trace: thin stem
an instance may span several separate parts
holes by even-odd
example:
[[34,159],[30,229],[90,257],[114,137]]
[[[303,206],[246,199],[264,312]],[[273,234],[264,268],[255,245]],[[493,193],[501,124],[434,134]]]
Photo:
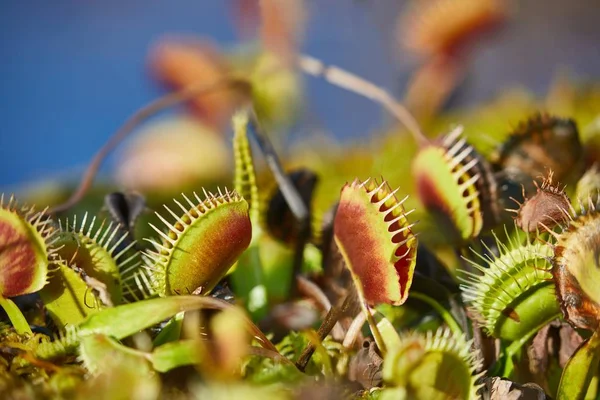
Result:
[[358,76],[333,65],[326,65],[321,61],[308,55],[300,55],[298,62],[299,67],[303,72],[316,77],[322,77],[327,81],[337,86],[368,98],[375,101],[380,104],[408,129],[417,143],[421,146],[430,142],[422,132],[417,121],[403,105],[383,89],[368,81]]
[[367,321],[369,325],[374,339],[383,357],[384,357],[387,352],[387,348],[384,341],[382,336],[372,315],[370,307],[368,306],[366,302],[361,300],[359,302],[364,313],[365,313]]
[[173,106],[190,100],[201,95],[220,89],[228,87],[239,90],[244,93],[251,93],[251,85],[244,79],[230,77],[210,83],[200,83],[188,86],[176,92],[170,93],[150,103],[137,111],[123,124],[94,156],[90,162],[77,188],[66,202],[58,205],[49,210],[50,213],[55,213],[67,210],[79,202],[87,192],[91,186],[96,175],[102,163],[109,154],[113,150],[138,126],[150,117],[163,110]]
[[[329,312],[332,306],[328,298],[318,285],[299,274],[296,278],[297,287],[301,295],[309,297],[314,300],[321,309],[325,312]],[[344,338],[344,331],[339,322],[336,322],[331,333],[334,338]]]
[[[387,349],[385,342],[374,319],[369,306],[366,301],[363,289],[362,283],[358,277],[352,272],[352,277],[356,291],[358,295],[358,301],[362,310],[365,315],[374,339],[382,355],[385,356]],[[348,261],[346,265],[349,265]]]
[[262,347],[252,346],[248,346],[248,352],[250,355],[268,358],[275,360],[273,361],[279,362],[283,364],[295,366],[293,362],[279,353]]
[[[317,331],[320,341],[324,340],[335,325],[341,316],[347,309],[351,302],[351,296],[347,294],[341,306],[337,305],[331,308]],[[316,344],[311,341],[304,350],[296,363],[297,368],[301,371],[304,371],[309,361],[316,349]]]
[[424,294],[414,291],[410,291],[410,297],[423,301],[429,305],[439,314],[450,329],[455,335],[462,336],[464,333],[460,326],[451,314],[442,306],[434,299]]
[[0,295],[0,305],[4,310],[8,316],[14,328],[18,334],[22,335],[27,333],[31,335],[33,334],[28,322],[20,310],[13,301]]
[[257,144],[287,203],[296,220],[298,227],[298,235],[296,243],[293,264],[292,284],[291,284],[293,298],[297,293],[296,277],[301,274],[305,247],[310,235],[310,211],[302,198],[290,178],[285,172],[271,142],[259,123],[257,116],[253,108],[250,105],[249,120],[249,130]]
[[508,376],[511,372],[513,366],[514,368],[513,358],[530,339],[544,326],[560,316],[562,314],[555,314],[548,318],[540,324],[538,326],[522,336],[517,340],[513,341],[509,346],[507,346],[505,351],[506,359],[503,369],[503,376]]
[[366,316],[364,312],[360,312],[353,320],[350,326],[347,331],[344,339],[342,344],[344,348],[348,349],[352,347],[354,344],[358,335],[366,321]]

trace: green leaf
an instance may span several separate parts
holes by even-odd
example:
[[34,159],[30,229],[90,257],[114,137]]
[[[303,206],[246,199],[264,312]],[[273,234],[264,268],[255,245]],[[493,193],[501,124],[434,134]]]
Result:
[[150,357],[150,359],[155,370],[159,372],[167,372],[175,368],[186,365],[192,365],[199,364],[202,359],[202,350],[197,340],[180,340],[179,341],[171,342],[155,348]]
[[[223,310],[234,306],[217,298],[194,296],[173,296],[169,297],[152,299],[105,309],[90,316],[75,328],[74,331],[68,332],[64,343],[42,342],[36,351],[39,358],[52,358],[62,354],[66,351],[72,350],[78,344],[79,338],[96,333],[107,335],[119,340],[134,334],[150,327],[181,312],[203,309]],[[249,332],[260,342],[261,346],[270,350],[277,351],[261,330],[249,320],[245,318]]]
[[99,310],[97,307],[98,301],[92,292],[78,274],[72,269],[62,263],[58,265],[58,269],[52,272],[49,282],[39,293],[42,300],[52,319],[58,326],[75,325],[83,321],[85,318]]
[[16,332],[20,334],[26,334],[24,333],[32,334],[32,331],[27,321],[21,311],[13,301],[7,298],[0,296],[0,305],[4,311],[5,311],[14,327]]
[[598,367],[600,359],[600,331],[596,331],[591,337],[578,348],[565,367],[562,375],[557,394],[557,400],[575,400],[584,399],[591,381]]
[[153,341],[153,346],[159,346],[169,342],[177,341],[180,337],[185,313],[181,312],[183,313],[179,313],[168,322],[163,328]]
[[382,338],[386,348],[389,349],[394,348],[400,345],[400,338],[392,323],[382,314],[377,311],[374,316],[377,326]]

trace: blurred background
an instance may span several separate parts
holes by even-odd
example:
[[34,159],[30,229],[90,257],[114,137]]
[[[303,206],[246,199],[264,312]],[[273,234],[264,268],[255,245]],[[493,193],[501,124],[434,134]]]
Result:
[[[0,192],[17,190],[24,184],[30,185],[48,178],[75,179],[96,151],[136,109],[170,90],[151,71],[151,52],[166,34],[210,39],[219,51],[229,51],[256,39],[244,30],[245,13],[252,14],[253,0],[181,0],[168,2],[160,0],[106,0],[102,1],[56,0],[50,2],[0,1]],[[446,108],[467,106],[489,100],[505,88],[522,86],[542,96],[560,71],[578,79],[597,80],[600,76],[600,6],[597,0],[525,0],[511,5],[511,13],[501,27],[476,42],[464,67],[463,80],[445,103]],[[417,56],[400,43],[398,34],[408,2],[398,0],[306,0],[300,46],[301,51],[370,79],[401,98],[419,62]],[[289,128],[291,141],[317,133],[341,140],[358,140],[383,127],[386,122],[385,113],[377,105],[319,80],[303,76],[301,83],[305,92],[304,118]],[[113,170],[120,150],[103,167],[104,174]]]

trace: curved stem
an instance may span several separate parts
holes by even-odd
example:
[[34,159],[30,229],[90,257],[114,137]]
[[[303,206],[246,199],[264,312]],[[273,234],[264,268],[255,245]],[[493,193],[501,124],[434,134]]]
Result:
[[455,335],[462,336],[464,333],[459,325],[452,315],[440,304],[432,298],[424,294],[415,291],[411,291],[409,297],[415,298],[424,302],[431,306],[441,317]]
[[361,300],[359,302],[366,316],[367,321],[369,325],[375,341],[383,357],[384,357],[387,352],[387,348],[384,340],[374,319],[369,306],[365,302]]
[[353,320],[351,324],[346,333],[346,335],[343,341],[343,347],[347,349],[351,348],[354,344],[359,333],[363,326],[366,321],[366,313],[360,312]]
[[228,87],[242,90],[244,92],[251,92],[251,85],[244,79],[234,78],[229,77],[206,84],[205,82],[188,86],[181,90],[166,95],[153,101],[137,111],[124,123],[94,156],[90,162],[77,188],[67,201],[54,207],[49,210],[50,213],[56,213],[66,210],[79,202],[87,192],[91,186],[96,175],[102,163],[114,148],[119,144],[140,124],[150,117],[163,110],[173,106],[190,100],[203,94]]
[[430,142],[422,132],[418,123],[411,113],[398,101],[391,96],[388,92],[363,78],[349,72],[338,67],[330,65],[326,65],[321,61],[313,57],[306,55],[299,55],[298,67],[305,73],[317,77],[321,77],[332,84],[370,99],[380,104],[407,128],[420,147]]
[[[316,304],[320,307],[323,312],[328,313],[332,307],[331,303],[325,294],[318,285],[299,274],[296,278],[297,287],[301,295],[309,297],[314,300]],[[337,322],[332,329],[332,336],[335,338],[344,338],[344,331],[339,322]]]
[[[351,302],[351,296],[347,295],[346,296],[341,304],[330,308],[318,331],[319,340],[323,341],[335,325],[341,316],[348,308]],[[295,364],[300,371],[304,372],[305,368],[313,354],[317,348],[317,345],[311,340],[300,356]]]
[[507,376],[512,372],[508,366],[511,365],[512,367],[512,362],[513,358],[522,347],[543,327],[555,319],[561,316],[560,312],[559,314],[552,315],[552,316],[548,318],[536,328],[530,331],[517,340],[513,341],[505,350],[506,360],[503,367],[502,376]]
[[284,356],[279,353],[266,348],[254,346],[248,346],[248,352],[250,355],[268,358],[286,365],[295,366],[293,362]]
[[12,300],[0,296],[0,306],[4,309],[8,316],[15,329],[18,334],[33,334],[28,322],[27,321],[21,311]]

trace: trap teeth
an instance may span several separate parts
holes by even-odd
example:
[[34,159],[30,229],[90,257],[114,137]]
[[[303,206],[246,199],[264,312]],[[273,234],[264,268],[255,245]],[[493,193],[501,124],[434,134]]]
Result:
[[[75,216],[71,221],[67,220],[64,224],[59,221],[61,231],[58,237],[56,254],[61,258],[54,264],[55,270],[50,276],[48,284],[41,290],[40,295],[51,317],[57,325],[76,324],[80,322],[86,317],[104,307],[116,306],[123,303],[131,288],[130,284],[135,273],[140,269],[141,261],[134,249],[135,242],[126,243],[127,235],[116,222],[98,221],[97,217],[90,217],[86,212],[80,220]],[[71,287],[68,291],[63,287]]]
[[600,188],[600,170],[597,164],[593,164],[583,175],[577,183],[576,188],[575,194],[574,198],[583,201],[589,199],[593,202],[597,202],[599,198]]
[[56,235],[57,231],[45,211],[35,211],[34,207],[24,206],[19,206],[12,195],[6,202],[3,193],[0,197],[0,295],[6,298],[37,292],[46,284],[49,264],[50,260],[54,258],[55,254]]
[[[422,203],[437,219],[440,229],[447,238],[459,238],[458,242],[464,242],[478,236],[483,227],[484,217],[489,218],[495,222],[497,218],[483,213],[483,203],[497,206],[495,198],[495,181],[491,172],[483,163],[485,162],[462,137],[462,127],[458,127],[437,142],[427,145],[420,149],[412,164],[413,175],[416,183],[417,192]],[[488,197],[483,197],[482,192]]]
[[225,191],[221,196],[205,193],[205,201],[195,194],[195,202],[183,195],[186,205],[174,200],[184,214],[176,213],[167,208],[169,214],[177,216],[175,224],[169,223],[164,217],[158,216],[167,229],[166,233],[157,227],[153,226],[162,239],[161,241],[150,240],[156,250],[150,251],[146,254],[148,262],[148,272],[152,277],[154,290],[161,295],[190,294],[201,288],[203,294],[209,293],[242,253],[250,244],[252,233],[248,204],[238,193]]
[[529,198],[525,199],[524,203],[519,204],[519,208],[516,212],[515,222],[517,226],[526,232],[532,232],[548,230],[557,225],[567,223],[571,218],[570,212],[574,212],[569,199],[563,189],[556,185],[552,184],[553,173],[551,170],[548,175],[543,181],[541,186],[535,183],[537,190],[536,194]]
[[[435,393],[434,398],[455,399],[479,399],[478,392],[482,386],[480,380],[483,374],[482,369],[482,357],[477,349],[473,349],[473,341],[469,341],[445,328],[440,328],[436,331],[423,333],[413,332],[401,335],[399,345],[391,349],[384,361],[382,373],[386,385],[383,391],[385,399],[397,398],[428,399]],[[404,389],[404,393],[409,393],[408,397],[394,395],[390,392],[398,388]],[[439,379],[442,375],[447,379]]]
[[598,289],[600,285],[600,271],[598,267],[600,250],[600,216],[594,203],[590,203],[587,209],[584,208],[581,212],[569,221],[568,226],[563,229],[561,233],[555,234],[553,266],[553,277],[556,287],[556,295],[561,306],[561,309],[566,320],[577,328],[597,330],[600,319],[600,295]]
[[573,120],[560,118],[543,113],[537,113],[519,125],[505,142],[499,147],[493,156],[493,162],[501,169],[507,172],[511,178],[524,185],[526,193],[536,192],[532,182],[540,176],[544,176],[548,170],[554,171],[555,179],[560,182],[573,183],[577,181],[582,174],[584,165],[583,149],[576,124]]
[[369,305],[384,303],[398,305],[405,302],[411,284],[416,262],[417,240],[412,231],[412,225],[407,221],[405,210],[385,181],[378,185],[375,181],[356,181],[343,187],[334,222],[334,238],[355,280],[359,293]]
[[494,235],[499,252],[499,256],[494,256],[492,250],[484,244],[487,253],[483,254],[473,251],[473,256],[464,259],[471,265],[473,271],[462,271],[460,278],[463,282],[461,286],[464,299],[472,308],[480,325],[492,336],[508,340],[516,340],[536,330],[543,324],[559,315],[559,308],[555,298],[550,263],[553,249],[539,242],[521,244],[523,238],[518,235],[512,240],[505,230],[507,241],[501,241]]

